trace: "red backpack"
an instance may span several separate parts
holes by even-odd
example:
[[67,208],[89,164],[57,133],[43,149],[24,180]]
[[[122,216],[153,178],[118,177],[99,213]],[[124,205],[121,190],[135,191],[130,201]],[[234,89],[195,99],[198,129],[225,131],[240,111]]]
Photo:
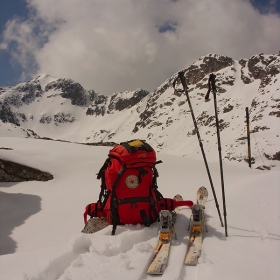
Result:
[[[97,175],[97,179],[101,179],[101,190],[97,203],[88,204],[84,215],[84,219],[86,224],[88,214],[92,217],[105,217],[109,223],[113,225],[112,235],[115,235],[116,226],[120,224],[144,224],[146,227],[158,220],[158,214],[162,209],[173,210],[175,206],[173,199],[164,199],[162,195],[158,190],[157,181],[158,173],[155,165],[162,162],[156,160],[156,154],[154,150],[149,144],[142,140],[133,140],[128,142],[124,142],[110,150],[109,155],[104,164]],[[192,206],[192,201],[186,201],[182,205]]]

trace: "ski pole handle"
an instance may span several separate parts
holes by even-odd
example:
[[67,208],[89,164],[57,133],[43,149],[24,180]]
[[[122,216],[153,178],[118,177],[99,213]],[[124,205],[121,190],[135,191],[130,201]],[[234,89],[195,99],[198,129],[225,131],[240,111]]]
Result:
[[[186,84],[184,76],[184,72],[182,71],[180,72],[179,72],[177,77],[173,82],[173,87],[176,92],[183,92],[187,90],[188,88]],[[176,89],[176,83],[179,78],[180,78],[181,82],[183,86],[183,89]]]
[[210,73],[209,80],[210,84],[211,82],[211,87],[214,93],[215,91],[216,93],[216,83],[215,85],[216,81],[215,82],[216,75],[212,73],[211,75]]

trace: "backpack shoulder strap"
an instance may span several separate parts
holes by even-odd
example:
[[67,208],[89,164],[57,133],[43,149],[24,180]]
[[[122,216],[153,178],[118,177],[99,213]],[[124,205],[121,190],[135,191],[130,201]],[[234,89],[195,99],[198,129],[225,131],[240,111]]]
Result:
[[105,180],[105,170],[106,170],[108,166],[110,161],[110,157],[108,157],[99,171],[97,175],[97,179],[101,179],[101,184],[100,186],[101,190],[100,190],[98,202],[100,202],[101,206],[100,209],[102,210],[104,207],[107,201],[111,191],[107,190]]
[[116,188],[119,181],[126,169],[126,165],[123,165],[119,172],[118,171],[117,177],[113,184],[112,188],[111,207],[111,222],[113,226],[113,227],[111,235],[115,235],[116,228],[119,223],[120,218],[119,220],[118,205],[118,201],[116,197]]

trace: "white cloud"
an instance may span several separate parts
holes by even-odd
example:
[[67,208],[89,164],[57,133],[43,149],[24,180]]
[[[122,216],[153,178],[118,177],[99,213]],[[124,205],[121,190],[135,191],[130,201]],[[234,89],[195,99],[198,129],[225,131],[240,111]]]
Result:
[[[12,50],[15,59],[25,67],[25,72],[33,73],[34,60],[38,66],[38,73],[45,73],[58,77],[69,77],[79,82],[87,89],[92,89],[104,94],[111,94],[115,91],[133,90],[141,87],[152,91],[174,73],[184,68],[201,56],[210,53],[224,54],[237,59],[244,57],[248,58],[252,55],[262,52],[267,53],[278,53],[280,38],[280,17],[276,14],[261,15],[250,4],[249,0],[180,0],[176,1],[166,0],[82,0],[28,0],[29,6],[33,11],[29,19],[25,21],[16,20],[9,22],[3,35],[2,48],[7,44],[9,49],[13,44]],[[18,44],[15,49],[13,42]]]

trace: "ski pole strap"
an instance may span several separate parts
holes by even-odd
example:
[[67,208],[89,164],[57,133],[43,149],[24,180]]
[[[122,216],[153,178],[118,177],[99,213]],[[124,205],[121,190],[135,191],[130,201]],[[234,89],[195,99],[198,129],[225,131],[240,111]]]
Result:
[[172,84],[175,92],[185,92],[183,91],[185,90],[181,89],[176,88],[176,84],[178,79],[179,79],[180,75],[180,73],[179,71],[177,78],[174,80]]
[[211,91],[213,91],[214,95],[216,93],[216,89],[215,80],[216,75],[212,73],[212,74],[209,75],[208,84],[208,90],[206,95],[205,96],[205,100],[209,100],[209,96]]
[[210,73],[209,79],[211,83],[211,87],[212,91],[215,91],[216,93],[216,85],[215,84],[216,80],[215,82],[216,75],[212,73],[211,75]]

